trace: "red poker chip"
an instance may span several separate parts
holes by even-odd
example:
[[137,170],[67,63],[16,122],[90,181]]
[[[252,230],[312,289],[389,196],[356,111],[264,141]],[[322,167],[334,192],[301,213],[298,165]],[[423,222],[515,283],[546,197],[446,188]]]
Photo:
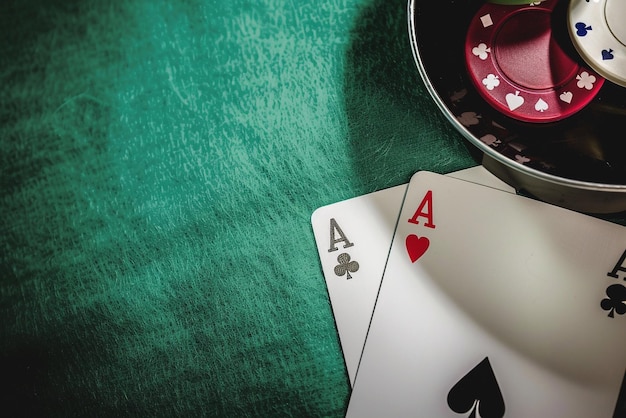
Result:
[[594,71],[581,65],[564,52],[552,35],[551,14],[558,0],[548,0],[536,5],[514,6],[485,3],[470,22],[465,44],[465,57],[470,78],[480,94],[489,104],[502,113],[512,118],[526,122],[540,123],[553,122],[569,117],[584,108],[597,95],[605,80]]

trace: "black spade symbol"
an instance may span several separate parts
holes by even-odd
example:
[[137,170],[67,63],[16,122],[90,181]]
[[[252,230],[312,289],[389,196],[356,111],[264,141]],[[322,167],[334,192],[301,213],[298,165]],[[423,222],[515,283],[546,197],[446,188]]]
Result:
[[469,412],[468,418],[476,418],[476,412],[482,418],[502,418],[505,411],[505,406],[501,391],[488,358],[487,357],[471,370],[454,385],[448,394],[447,401],[450,408],[455,412],[460,414]]

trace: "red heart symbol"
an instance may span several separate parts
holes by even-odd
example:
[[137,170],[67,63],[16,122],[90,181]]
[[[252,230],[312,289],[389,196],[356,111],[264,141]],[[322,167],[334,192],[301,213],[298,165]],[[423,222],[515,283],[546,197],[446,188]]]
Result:
[[413,264],[416,261],[425,253],[429,246],[429,242],[428,238],[424,237],[419,237],[413,234],[411,234],[406,237],[406,248],[409,256]]

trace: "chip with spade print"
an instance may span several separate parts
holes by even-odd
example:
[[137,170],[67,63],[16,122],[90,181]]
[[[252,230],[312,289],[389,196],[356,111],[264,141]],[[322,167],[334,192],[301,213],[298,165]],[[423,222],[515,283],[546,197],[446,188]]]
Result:
[[521,196],[502,192],[428,172],[417,172],[409,183],[374,309],[346,415],[352,417],[528,417],[617,417],[624,409],[623,383],[626,369],[626,315],[622,314],[622,288],[626,281],[626,227]]
[[581,65],[562,43],[561,39],[553,34],[560,29],[554,25],[553,12],[559,0],[547,0],[516,6],[488,3],[481,7],[471,21],[465,41],[465,59],[470,79],[480,95],[492,106],[505,115],[524,122],[543,123],[559,121],[580,111],[597,95],[605,79],[592,69]]
[[608,80],[626,88],[626,2],[622,0],[570,0],[568,10],[568,26],[572,42],[588,65]]

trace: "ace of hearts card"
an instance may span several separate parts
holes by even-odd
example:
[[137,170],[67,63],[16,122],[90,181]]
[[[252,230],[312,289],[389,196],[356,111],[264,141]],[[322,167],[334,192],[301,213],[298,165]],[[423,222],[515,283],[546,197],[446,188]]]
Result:
[[612,223],[527,198],[432,173],[418,171],[409,183],[386,265],[347,410],[347,417],[565,417],[624,417],[624,395],[620,395],[626,369],[626,228]]

